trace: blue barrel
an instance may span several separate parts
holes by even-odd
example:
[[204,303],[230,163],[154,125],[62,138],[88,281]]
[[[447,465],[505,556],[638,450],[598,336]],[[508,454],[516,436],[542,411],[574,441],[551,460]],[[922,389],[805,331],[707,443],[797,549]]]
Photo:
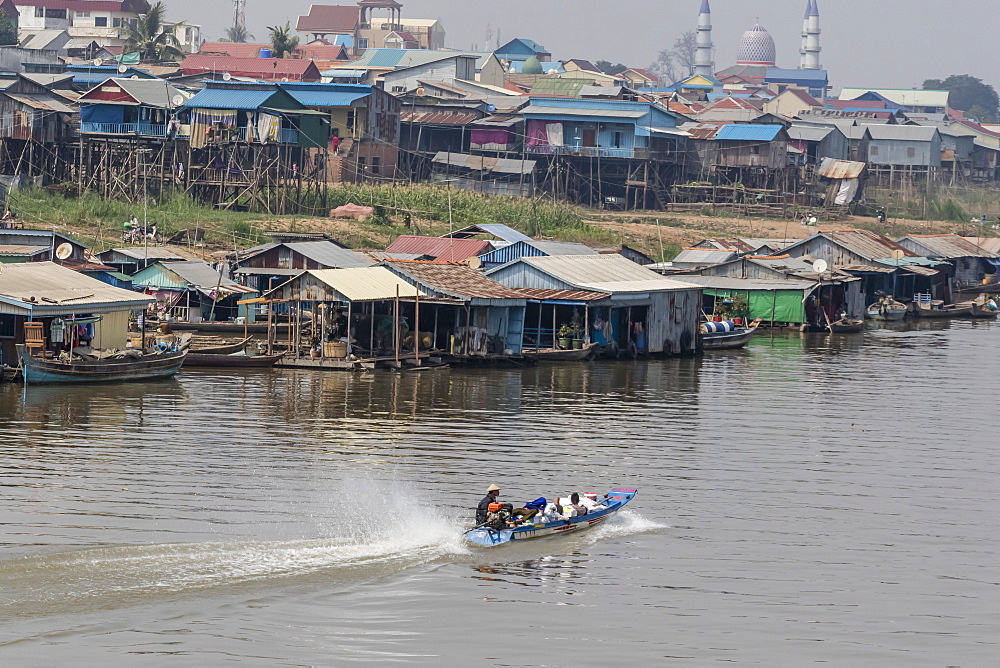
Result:
[[259,51],[259,58],[272,58],[272,50],[269,48],[261,48]]
[[718,333],[733,332],[737,329],[735,323],[731,321],[723,321],[719,322],[707,322],[703,324],[706,329],[706,333]]

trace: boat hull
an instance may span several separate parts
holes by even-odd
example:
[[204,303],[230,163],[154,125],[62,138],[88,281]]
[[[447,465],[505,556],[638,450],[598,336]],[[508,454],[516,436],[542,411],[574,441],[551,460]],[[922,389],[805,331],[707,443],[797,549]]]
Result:
[[755,331],[756,327],[751,328],[745,328],[732,332],[717,334],[702,335],[702,348],[707,351],[712,350],[719,350],[736,349],[744,347],[748,342]]
[[940,318],[963,317],[969,317],[972,313],[972,307],[964,307],[948,308],[932,309],[916,308],[913,312],[916,317],[923,318]]
[[[201,322],[195,323],[177,321],[170,323],[173,330],[193,331],[239,335],[244,332],[258,334],[267,333],[269,325],[265,322],[258,322],[243,324],[228,322]],[[273,323],[271,327],[280,332],[287,332],[288,323]]]
[[46,383],[109,383],[143,381],[172,376],[182,367],[187,351],[147,355],[139,359],[105,360],[65,362],[32,358],[23,353],[21,371],[24,382],[33,384]]
[[580,361],[590,359],[596,354],[598,344],[594,343],[584,344],[584,348],[567,350],[555,349],[545,349],[530,351],[525,351],[523,355],[533,357],[540,362],[549,361]]
[[610,491],[604,502],[607,506],[605,509],[560,521],[522,526],[505,530],[475,529],[466,534],[468,540],[477,544],[487,546],[499,545],[513,540],[526,540],[581,532],[603,522],[621,510],[638,492],[633,489],[616,489]]
[[222,367],[245,368],[267,368],[272,367],[285,355],[257,355],[249,356],[237,354],[207,354],[197,351],[189,352],[184,361],[184,367]]
[[225,345],[209,347],[191,350],[192,353],[205,354],[215,354],[226,355],[243,351],[254,337],[248,337],[236,343]]
[[831,333],[859,333],[863,331],[864,327],[864,320],[848,319],[846,320],[840,320],[829,323],[828,328]]

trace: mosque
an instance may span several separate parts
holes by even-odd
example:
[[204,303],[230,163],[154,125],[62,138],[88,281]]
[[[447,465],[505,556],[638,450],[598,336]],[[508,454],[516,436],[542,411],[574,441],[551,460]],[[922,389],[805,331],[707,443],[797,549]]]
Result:
[[[711,11],[709,0],[702,0],[698,21],[696,43],[695,76],[721,78],[738,77],[754,83],[763,83],[768,76],[768,70],[776,70],[776,47],[772,36],[759,22],[744,33],[739,45],[736,65],[716,72],[713,54]],[[807,0],[801,36],[800,59],[798,69],[824,72],[820,64],[820,34],[818,0]],[[803,72],[804,77],[811,78]]]

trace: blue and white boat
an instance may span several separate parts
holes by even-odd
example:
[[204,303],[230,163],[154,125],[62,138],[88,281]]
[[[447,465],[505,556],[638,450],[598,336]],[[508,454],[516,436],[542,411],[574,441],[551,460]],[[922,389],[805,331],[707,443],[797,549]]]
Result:
[[590,528],[601,523],[622,509],[638,492],[634,489],[611,489],[604,498],[597,501],[606,507],[583,515],[547,523],[522,525],[508,529],[498,530],[486,528],[475,528],[465,533],[466,539],[474,543],[488,547],[499,545],[515,540],[524,540],[579,532]]

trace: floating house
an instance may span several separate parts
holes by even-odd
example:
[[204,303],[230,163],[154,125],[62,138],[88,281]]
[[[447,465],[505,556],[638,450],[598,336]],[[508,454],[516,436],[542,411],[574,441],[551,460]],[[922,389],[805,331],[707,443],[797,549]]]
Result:
[[[69,343],[70,327],[84,327],[71,334],[98,348],[125,348],[131,313],[143,311],[155,299],[149,296],[112,286],[68,268],[49,262],[32,262],[5,266],[0,273],[0,363],[15,366],[17,357],[16,346],[25,343],[24,322],[42,322],[46,346]],[[56,318],[61,321],[53,334],[52,325]]]
[[530,257],[597,255],[597,251],[581,243],[550,241],[524,240],[497,248],[480,256],[479,258],[483,269],[488,270],[508,263],[523,257]]
[[238,302],[256,295],[256,290],[236,283],[228,277],[228,264],[215,267],[202,260],[158,262],[132,275],[133,286],[155,298],[157,312],[179,321],[193,323],[208,321],[225,321],[243,317],[249,322],[254,321],[254,312]]
[[[695,286],[666,278],[619,255],[598,255],[523,257],[487,272],[489,277],[505,285],[517,288],[599,292],[609,295],[603,300],[587,301],[583,321],[587,336],[606,350],[617,352],[681,355],[694,353],[697,349],[701,306],[701,290]],[[542,316],[533,321],[530,308],[526,328],[543,328]]]
[[954,267],[952,275],[956,287],[964,288],[982,284],[987,275],[996,275],[1000,269],[1000,255],[985,249],[959,236],[950,234],[940,235],[909,235],[896,240],[901,246],[914,253],[937,260],[945,261]]
[[46,262],[55,261],[54,252],[65,243],[71,249],[70,254],[62,259],[70,261],[83,261],[88,247],[66,236],[52,230],[18,229],[0,229],[0,263],[4,264],[30,262]]
[[480,255],[492,249],[490,241],[472,238],[447,238],[412,235],[400,235],[385,250],[389,253],[402,253],[422,256],[423,259],[438,260],[453,262],[461,262]]
[[165,138],[177,135],[181,125],[175,121],[176,110],[190,97],[179,89],[162,80],[156,79],[141,79],[113,78],[105,81],[80,96],[78,102],[80,106],[80,132],[86,134],[137,137],[150,137]]
[[113,248],[98,254],[97,259],[104,264],[114,267],[120,272],[127,275],[132,275],[152,264],[159,262],[189,261],[195,258],[179,250],[164,246],[137,246],[129,247]]
[[323,239],[312,241],[287,241],[265,244],[249,249],[241,254],[235,273],[245,285],[263,293],[306,270],[319,269],[334,269],[368,267],[375,264],[372,260],[360,253],[343,247],[331,241]]

